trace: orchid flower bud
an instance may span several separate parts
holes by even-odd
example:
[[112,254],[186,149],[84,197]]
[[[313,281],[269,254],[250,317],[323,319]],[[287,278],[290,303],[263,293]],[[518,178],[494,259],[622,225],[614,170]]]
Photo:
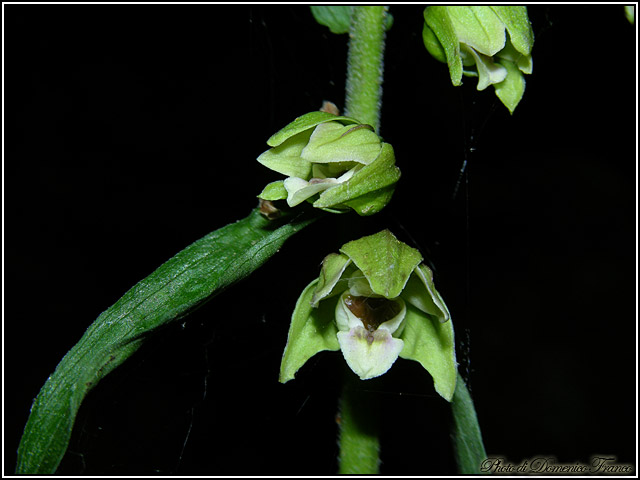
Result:
[[298,118],[271,137],[266,143],[271,147],[256,159],[263,165],[288,177],[268,184],[258,197],[264,200],[286,200],[290,208],[307,201],[317,208],[338,214],[353,208],[359,215],[371,215],[378,212],[389,202],[401,173],[395,165],[395,158],[392,146],[382,142],[371,126],[361,123],[354,119],[325,112],[311,112]]
[[344,244],[339,253],[332,253],[324,259],[320,276],[309,284],[299,298],[294,311],[281,366],[280,381],[284,383],[294,378],[295,373],[315,354],[323,350],[340,351],[350,369],[364,381],[385,374],[399,357],[419,362],[432,376],[436,391],[447,400],[451,400],[455,387],[457,366],[454,345],[454,332],[448,309],[434,286],[431,270],[422,263],[422,257],[418,251],[397,240],[390,231],[386,231]]
[[533,32],[524,6],[430,6],[425,9],[424,14],[423,40],[426,48],[433,57],[440,61],[448,64],[453,85],[458,87],[462,82],[462,75],[479,77],[477,90],[483,90],[493,84],[496,94],[512,114],[523,95],[525,87],[524,74],[530,74],[532,70],[531,50],[533,46]]

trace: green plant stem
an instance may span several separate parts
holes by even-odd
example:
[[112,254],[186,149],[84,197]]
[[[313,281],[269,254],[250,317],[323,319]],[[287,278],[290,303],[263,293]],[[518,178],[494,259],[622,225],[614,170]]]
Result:
[[454,444],[456,460],[458,465],[459,472],[463,474],[480,474],[480,464],[487,458],[483,443],[482,437],[474,405],[469,392],[461,375],[458,372],[456,387],[452,401],[452,410],[454,421],[453,433],[452,437]]
[[340,449],[339,460],[339,474],[379,474],[379,454],[378,422],[379,408],[378,400],[374,394],[362,391],[362,382],[350,371],[345,371],[345,379],[342,393],[339,404],[339,424],[340,428],[339,445]]
[[350,116],[364,123],[369,124],[378,132],[380,125],[380,115],[382,91],[383,67],[383,60],[385,41],[384,21],[386,16],[387,6],[358,6],[353,8],[351,22],[346,90],[345,115]]
[[[383,61],[385,38],[384,22],[387,10],[386,6],[357,6],[352,9],[346,88],[345,114],[372,126],[379,132],[383,71]],[[377,427],[379,415],[379,408],[375,399],[361,391],[360,380],[348,371],[339,404],[340,419],[339,426],[339,474],[379,474],[379,443]]]

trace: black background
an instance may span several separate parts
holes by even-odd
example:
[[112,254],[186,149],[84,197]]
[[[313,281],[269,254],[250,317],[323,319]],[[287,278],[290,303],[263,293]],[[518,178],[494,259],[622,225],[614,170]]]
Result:
[[[536,35],[533,75],[528,76],[525,97],[511,117],[490,89],[477,93],[474,78],[452,88],[446,67],[429,57],[421,43],[422,6],[393,6],[395,22],[387,37],[381,135],[394,146],[403,175],[391,204],[379,215],[361,220],[354,215],[327,218],[293,237],[264,267],[181,322],[159,333],[129,361],[106,378],[84,401],[61,474],[333,474],[336,470],[336,408],[344,366],[340,353],[319,353],[286,386],[276,382],[290,315],[298,294],[317,273],[322,258],[346,241],[387,228],[421,252],[436,271],[436,285],[452,310],[462,371],[472,388],[488,454],[518,462],[540,455],[583,464],[598,453],[635,464],[636,320],[635,311],[636,59],[635,28],[624,18],[622,6],[537,6],[528,8]],[[269,136],[297,116],[319,108],[323,99],[343,107],[347,39],[315,23],[307,6],[121,5],[5,5],[5,332],[4,343],[5,473],[13,472],[17,445],[33,399],[60,359],[98,315],[170,256],[205,234],[247,214],[256,204],[255,194],[278,176],[255,162]],[[434,393],[429,376],[416,363],[399,360],[386,376],[361,384],[382,402],[382,473],[427,475],[456,472],[449,437],[449,406]],[[455,200],[453,194],[464,158],[469,164]]]

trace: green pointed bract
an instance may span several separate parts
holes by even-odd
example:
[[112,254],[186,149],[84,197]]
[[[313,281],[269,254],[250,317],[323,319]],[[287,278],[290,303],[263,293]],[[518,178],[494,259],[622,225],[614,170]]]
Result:
[[420,252],[397,240],[395,236],[388,230],[344,244],[340,251],[349,257],[363,273],[367,279],[373,292],[387,298],[395,298],[399,296],[413,271],[422,260]]
[[385,374],[399,357],[417,361],[431,374],[437,392],[450,402],[455,388],[456,370],[453,329],[449,312],[442,298],[435,288],[431,270],[423,264],[420,252],[397,240],[390,231],[384,231],[344,244],[339,253],[328,254],[323,261],[320,276],[305,289],[296,304],[281,368],[280,382],[289,381],[301,366],[316,353],[325,350],[340,350],[348,366],[362,381]]
[[260,155],[257,160],[267,167],[288,177],[280,184],[274,184],[263,190],[259,197],[270,200],[286,200],[290,207],[295,207],[307,201],[317,208],[333,213],[343,213],[351,209],[364,216],[374,214],[381,210],[390,200],[401,173],[396,166],[393,149],[389,144],[383,143],[370,125],[362,124],[351,118],[338,116],[324,112],[312,112],[298,118],[270,138],[268,143],[273,147]]
[[[521,74],[530,74],[532,70],[531,51],[533,47],[534,37],[525,6],[428,6],[424,12],[423,42],[428,51],[439,61],[447,61],[453,86],[461,85],[462,75],[478,77],[477,90],[484,90],[490,85],[494,86],[498,97],[512,114],[518,104],[524,91],[524,80]],[[514,70],[507,62],[513,63],[517,69]]]
[[457,370],[457,366],[455,354],[453,325],[451,321],[442,323],[408,304],[405,320],[405,328],[401,337],[405,346],[399,354],[400,358],[417,361],[426,369],[433,378],[435,390],[447,401],[451,401],[455,389]]
[[317,278],[307,286],[299,298],[293,313],[287,341],[281,364],[279,381],[284,383],[294,378],[295,373],[312,357],[319,352],[327,350],[335,351],[340,349],[337,338],[337,328],[332,319],[335,306],[325,302],[318,308],[313,308],[310,303],[318,281]]

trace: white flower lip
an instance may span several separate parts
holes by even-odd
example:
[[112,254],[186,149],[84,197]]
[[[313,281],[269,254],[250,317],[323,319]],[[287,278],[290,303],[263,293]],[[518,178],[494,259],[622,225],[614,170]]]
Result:
[[337,334],[339,344],[345,360],[351,369],[363,380],[379,376],[387,372],[398,357],[404,346],[404,342],[396,337],[402,333],[406,311],[405,302],[400,298],[388,301],[396,303],[400,308],[399,312],[392,318],[383,322],[373,330],[352,312],[347,305],[348,297],[352,296],[351,290],[347,289],[341,295],[335,310],[336,323],[339,330]]

